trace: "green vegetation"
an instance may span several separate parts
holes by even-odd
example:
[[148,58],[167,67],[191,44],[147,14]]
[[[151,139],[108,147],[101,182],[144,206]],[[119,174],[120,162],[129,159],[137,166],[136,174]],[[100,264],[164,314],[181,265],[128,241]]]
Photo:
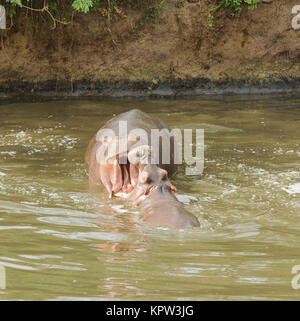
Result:
[[[53,0],[49,1],[27,0],[5,0],[7,7],[13,8],[20,7],[35,9],[39,10],[45,8],[52,10],[62,6],[62,3],[64,3],[64,7],[69,5],[69,9],[85,13],[89,12],[91,8],[107,6],[113,7],[121,3],[125,4],[129,4],[133,7],[140,7],[140,3],[145,4],[152,1],[134,0],[92,0],[77,0],[67,1]],[[225,8],[229,8],[235,11],[240,11],[243,4],[247,4],[250,9],[255,9],[260,2],[261,4],[261,0],[215,0],[219,5]],[[147,7],[147,16],[150,18],[145,20],[151,20],[155,19],[162,10],[167,7],[167,0],[162,0],[160,1],[156,1]],[[209,0],[205,0],[206,3],[216,2],[215,1]]]
[[121,16],[127,16],[123,11],[127,6],[145,13],[137,23],[142,26],[149,22],[156,23],[159,16],[168,6],[167,0],[4,0],[7,11],[11,17],[15,15],[18,9],[20,10],[24,9],[34,11],[32,12],[47,13],[53,21],[53,28],[55,28],[57,23],[66,24],[70,23],[71,16],[74,12],[87,13],[92,10],[98,10],[104,16],[111,20],[114,13]]
[[158,17],[168,5],[166,0],[162,0],[162,1],[155,2],[155,3],[147,8],[147,11],[144,17],[139,21],[140,25],[144,25],[146,22],[151,21],[154,23],[156,22]]
[[[53,22],[53,28],[56,28],[56,23],[67,24],[69,23],[68,18],[75,12],[87,13],[92,10],[98,10],[110,20],[113,13],[126,16],[121,8],[130,7],[134,9],[142,10],[145,13],[138,23],[142,26],[149,22],[156,23],[159,16],[168,6],[168,1],[171,2],[172,0],[5,0],[4,1],[8,12],[11,17],[16,14],[17,9],[24,9],[36,12],[44,12],[49,15]],[[212,27],[214,19],[214,12],[221,8],[231,10],[231,15],[238,15],[241,11],[243,6],[247,5],[249,9],[255,9],[262,0],[200,0],[205,2],[210,5],[209,14],[209,26]],[[173,0],[174,2],[176,7],[179,7],[179,0]],[[180,5],[183,5],[184,0],[180,0]]]
[[72,8],[78,11],[80,11],[86,13],[89,11],[89,10],[94,4],[92,0],[74,0],[72,4]]
[[53,22],[53,28],[55,28],[57,23],[66,24],[70,23],[67,17],[71,18],[72,14],[75,12],[87,13],[91,10],[99,9],[102,14],[109,17],[113,11],[120,13],[120,10],[117,9],[120,4],[130,4],[133,0],[65,0],[4,0],[7,11],[11,17],[15,15],[18,9],[24,9],[40,13],[44,12],[49,15]]
[[243,4],[244,5],[248,5],[248,8],[251,9],[256,9],[259,3],[260,5],[261,1],[262,0],[218,0],[214,1],[210,0],[206,0],[204,1],[208,4],[210,4],[214,3],[213,8],[215,8],[211,11],[215,11],[215,9],[220,7],[232,9],[232,15],[234,15],[241,12]]
[[16,9],[17,7],[29,9],[36,11],[54,10],[55,9],[65,7],[63,8],[68,8],[69,11],[76,11],[80,12],[87,13],[94,8],[100,8],[105,6],[108,7],[113,7],[121,3],[130,3],[134,6],[134,2],[138,2],[140,1],[128,0],[130,1],[122,0],[64,0],[66,1],[58,0],[5,0],[5,3],[8,8],[12,8]]
[[262,0],[205,0],[206,4],[210,6],[209,8],[208,17],[208,24],[210,28],[212,28],[214,23],[214,14],[217,10],[221,8],[226,9],[230,9],[231,11],[231,16],[237,16],[241,13],[243,4],[244,5],[248,5],[248,9],[252,10],[257,8],[258,4],[260,4]]
[[222,7],[232,9],[234,13],[235,12],[237,13],[241,12],[243,3],[244,4],[247,4],[249,9],[256,9],[258,4],[262,3],[261,2],[261,0],[218,0],[218,1]]

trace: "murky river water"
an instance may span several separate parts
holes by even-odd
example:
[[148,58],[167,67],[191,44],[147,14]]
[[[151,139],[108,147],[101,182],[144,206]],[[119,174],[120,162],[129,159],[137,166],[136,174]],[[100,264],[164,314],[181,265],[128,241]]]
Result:
[[[58,300],[69,299],[173,300],[300,299],[300,291],[292,288],[292,267],[300,263],[300,99],[278,99],[277,100],[227,101],[198,100],[110,101],[69,101],[1,104],[0,110],[0,300]],[[183,167],[173,181],[177,189],[177,196],[202,223],[202,229],[178,231],[152,227],[141,223],[141,215],[130,203],[119,199],[109,200],[103,188],[90,192],[84,166],[84,153],[90,139],[106,120],[119,113],[133,108],[138,108],[157,115],[173,128],[205,128],[205,171],[200,177],[185,176]]]

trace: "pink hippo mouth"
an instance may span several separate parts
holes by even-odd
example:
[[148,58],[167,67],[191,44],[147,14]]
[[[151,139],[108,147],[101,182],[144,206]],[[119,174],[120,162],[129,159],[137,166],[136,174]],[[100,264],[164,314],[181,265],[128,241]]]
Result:
[[114,195],[121,193],[129,194],[134,188],[138,182],[139,172],[139,168],[128,161],[127,155],[123,155],[118,158],[113,160],[109,160],[104,163],[100,163],[100,178],[109,193],[110,199]]
[[176,191],[176,188],[172,185],[168,179],[167,171],[155,165],[150,165],[151,149],[148,145],[141,145],[134,148],[129,152],[123,152],[116,156],[112,157],[106,156],[100,164],[100,178],[109,193],[110,198],[115,195],[127,197],[131,196],[137,205],[141,199],[159,187],[166,187],[171,192]]
[[141,145],[134,148],[130,152],[124,151],[117,153],[110,154],[106,151],[102,154],[98,157],[100,176],[101,181],[104,185],[109,193],[110,198],[114,195],[121,193],[130,194],[134,189],[138,183],[139,177],[142,171],[144,164],[148,162],[150,157],[150,152],[151,148],[145,145]]
[[138,182],[139,174],[140,171],[138,166],[131,163],[128,159],[128,155],[127,154],[119,156],[119,159],[114,162],[114,167],[115,165],[114,171],[113,182],[114,180],[113,189],[113,194],[116,194],[121,192],[127,194],[131,193],[133,189],[134,189]]

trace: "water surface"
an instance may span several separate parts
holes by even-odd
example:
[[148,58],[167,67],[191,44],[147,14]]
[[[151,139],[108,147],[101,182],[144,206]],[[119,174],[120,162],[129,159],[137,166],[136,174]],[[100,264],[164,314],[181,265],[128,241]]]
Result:
[[[70,300],[74,299],[101,300],[177,300],[299,300],[300,291],[292,288],[292,267],[300,264],[299,247],[300,239],[300,99],[257,100],[188,100],[134,100],[29,102],[4,104],[0,106],[0,300]],[[183,167],[172,181],[177,188],[177,196],[202,224],[202,228],[183,231],[174,231],[164,228],[155,228],[141,223],[141,215],[130,202],[117,199],[109,200],[103,187],[90,191],[84,167],[84,153],[90,139],[103,123],[114,115],[136,107],[158,116],[173,128],[205,128],[205,168],[202,176],[186,176]]]

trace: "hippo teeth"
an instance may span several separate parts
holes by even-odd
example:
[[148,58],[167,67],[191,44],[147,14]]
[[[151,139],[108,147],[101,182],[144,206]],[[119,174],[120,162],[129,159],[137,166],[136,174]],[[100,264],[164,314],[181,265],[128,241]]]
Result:
[[114,163],[114,172],[112,177],[113,185],[113,190],[115,195],[119,193],[120,192],[128,194],[133,190],[136,185],[138,181],[138,179],[139,171],[137,167],[126,160],[124,159],[124,155],[122,155],[122,160],[115,160]]

